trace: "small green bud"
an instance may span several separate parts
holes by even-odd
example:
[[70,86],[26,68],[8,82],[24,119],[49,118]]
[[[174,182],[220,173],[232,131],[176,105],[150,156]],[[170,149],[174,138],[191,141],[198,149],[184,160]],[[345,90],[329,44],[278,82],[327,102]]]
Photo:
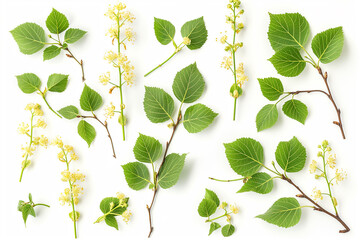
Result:
[[325,149],[329,144],[327,140],[326,140],[325,139],[322,143],[322,145]]
[[323,153],[319,151],[317,155],[318,157],[322,157],[323,155]]

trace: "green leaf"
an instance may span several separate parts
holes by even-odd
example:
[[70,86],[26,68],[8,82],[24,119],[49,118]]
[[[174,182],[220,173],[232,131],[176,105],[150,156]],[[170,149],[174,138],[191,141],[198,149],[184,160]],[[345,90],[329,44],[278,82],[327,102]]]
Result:
[[266,173],[261,172],[257,172],[259,173],[256,173],[249,179],[247,181],[237,193],[240,193],[252,191],[258,193],[262,194],[266,194],[271,192],[273,188],[273,181],[271,177],[271,176]]
[[170,22],[169,21],[157,18],[154,18],[154,26],[155,34],[157,39],[161,44],[166,45],[170,43],[173,39],[175,35],[175,29],[174,25]]
[[286,77],[293,77],[297,76],[303,71],[306,66],[306,62],[305,61],[302,57],[298,49],[291,47],[286,47],[276,52],[269,60],[273,65],[279,74]]
[[123,165],[122,166],[122,167],[124,171],[125,178],[130,188],[134,189],[135,190],[140,190],[144,188],[149,184],[150,180],[150,175],[148,169],[144,164],[137,162],[130,162],[130,163]]
[[286,142],[280,142],[277,147],[277,149],[275,153],[276,161],[285,172],[297,172],[303,169],[304,166],[306,161],[306,150],[305,148],[299,141],[296,137],[293,137],[290,141]]
[[219,207],[220,203],[220,201],[218,197],[215,192],[211,191],[213,190],[205,189],[206,193],[205,191],[205,199],[208,199],[214,201],[217,207]]
[[281,198],[275,202],[267,211],[266,213],[257,216],[255,217],[260,218],[272,224],[274,224],[280,227],[284,227],[286,228],[291,227],[295,225],[300,221],[301,215],[301,208],[298,202],[295,198]]
[[23,206],[24,208],[25,202],[23,200],[19,200],[17,210],[18,208],[18,211],[22,212]]
[[172,154],[167,155],[165,159],[165,161],[159,170],[158,179],[158,183],[161,187],[165,189],[169,188],[173,186],[177,183],[178,180],[185,163],[186,154],[184,154],[180,155],[175,153],[170,153]]
[[338,27],[336,28],[332,28],[322,32],[316,35],[313,39],[311,45],[313,51],[316,56],[318,57],[319,61],[325,64],[332,62],[340,56],[343,48],[344,42],[344,36],[342,27]]
[[219,223],[213,222],[210,224],[209,234],[207,235],[210,236],[213,232],[221,227],[221,225]]
[[32,73],[27,73],[20,75],[16,76],[19,88],[21,89],[21,91],[28,94],[40,90],[41,82],[40,78],[36,75]]
[[261,168],[263,164],[264,160],[263,148],[261,144],[255,140],[250,138],[241,138],[231,143],[224,143],[226,156],[232,169],[238,174],[247,177],[254,175]]
[[267,104],[259,111],[256,117],[256,123],[257,131],[259,132],[268,128],[272,127],[276,122],[278,118],[278,111],[276,105],[277,104]]
[[51,74],[48,79],[47,86],[48,90],[52,92],[62,92],[66,89],[68,81],[68,75],[58,74]]
[[120,215],[125,211],[127,207],[119,207],[120,202],[118,198],[112,197],[107,197],[102,200],[100,204],[100,210],[105,214],[112,215],[116,215],[114,214]]
[[162,151],[162,146],[159,141],[152,137],[141,134],[140,134],[136,141],[133,151],[135,156],[135,159],[141,162],[147,163],[151,163],[155,162],[158,158],[160,158]]
[[208,35],[207,31],[203,17],[200,17],[200,18],[189,21],[184,24],[181,29],[181,33],[182,37],[188,37],[191,41],[191,42],[187,47],[191,50],[193,50],[201,48],[206,41],[207,39],[207,35]]
[[267,98],[268,100],[273,101],[277,100],[284,92],[284,89],[282,83],[280,79],[276,78],[268,77],[270,78],[259,79],[261,78],[258,79],[263,96]]
[[20,25],[14,29],[10,31],[14,39],[17,43],[21,52],[24,54],[33,54],[37,52],[43,48],[45,44],[46,40],[45,39],[45,31],[38,25],[34,23],[25,23]]
[[35,213],[33,207],[29,204],[25,204],[22,209],[22,215],[25,226],[26,226],[26,222],[29,215],[35,216]]
[[105,218],[105,222],[108,226],[113,227],[118,230],[118,223],[114,215],[107,215]]
[[33,203],[32,196],[31,192],[30,194],[29,192],[28,199],[29,197],[29,202],[32,203]]
[[69,28],[65,33],[64,41],[71,44],[74,43],[83,37],[87,32],[80,29],[73,28]]
[[49,31],[54,34],[58,34],[64,31],[69,27],[69,23],[65,15],[59,12],[53,8],[52,12],[51,12],[46,21],[46,25]]
[[46,48],[43,53],[43,60],[45,61],[53,58],[59,55],[61,51],[61,48],[60,48],[56,46],[52,45],[52,46]]
[[70,106],[67,106],[63,108],[58,111],[64,118],[69,119],[73,119],[77,117],[78,115],[79,117],[79,110],[77,109],[78,108],[72,105],[68,105]]
[[206,106],[202,104],[199,103],[187,108],[184,115],[184,122],[183,120],[184,128],[190,133],[196,133],[201,131],[208,127],[213,121],[218,114],[214,112],[209,108]]
[[198,212],[201,217],[208,217],[215,213],[217,207],[214,201],[207,199],[203,199],[200,203],[198,207]]
[[91,144],[95,138],[96,134],[95,128],[90,124],[85,121],[86,120],[81,120],[78,125],[78,134],[88,143],[88,147],[90,147]]
[[304,46],[308,39],[310,34],[310,29],[309,24],[303,16],[297,13],[273,14],[269,13],[270,17],[270,23],[268,33],[268,37],[271,45],[274,50],[277,51],[285,47],[293,47],[299,50]]
[[81,108],[85,111],[92,111],[92,112],[98,109],[102,104],[102,97],[95,91],[89,87],[85,84],[83,91],[80,98],[80,104]]
[[228,224],[224,226],[223,225],[222,231],[221,229],[222,234],[224,237],[228,237],[232,235],[234,233],[235,229],[235,228],[232,224]]
[[197,67],[196,62],[184,68],[176,74],[173,84],[172,88],[175,96],[181,102],[187,103],[191,103],[195,101],[200,98],[203,92],[205,86],[205,82],[202,76]]
[[298,121],[303,124],[304,124],[308,114],[307,106],[299,100],[292,99],[285,102],[285,103],[282,108],[283,112],[289,117]]
[[159,123],[164,122],[170,119],[172,114],[173,114],[174,108],[174,102],[171,96],[163,90],[159,88],[153,87],[145,87],[145,95],[143,104],[146,115],[151,122],[155,123]]

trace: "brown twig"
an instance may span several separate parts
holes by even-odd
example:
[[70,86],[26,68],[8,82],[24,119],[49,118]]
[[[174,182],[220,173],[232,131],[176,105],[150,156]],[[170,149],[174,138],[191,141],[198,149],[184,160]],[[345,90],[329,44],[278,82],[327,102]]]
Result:
[[339,230],[339,233],[345,233],[350,231],[350,229],[346,224],[340,217],[338,214],[334,214],[326,210],[317,203],[303,192],[293,181],[284,175],[283,174],[281,179],[282,179],[286,181],[297,189],[301,194],[295,196],[298,196],[296,197],[304,198],[311,202],[315,207],[314,206],[314,210],[325,213],[326,214],[332,217],[338,221],[345,229],[341,230]]
[[323,79],[327,89],[327,92],[326,92],[322,90],[305,90],[299,91],[289,92],[289,94],[296,95],[302,93],[306,93],[319,92],[325,94],[329,99],[332,103],[336,111],[338,117],[338,121],[333,121],[334,124],[338,126],[339,126],[343,139],[346,139],[341,118],[341,112],[339,108],[337,106],[331,92],[328,82],[328,77],[327,72],[323,73],[321,68],[319,67],[316,68]]
[[70,48],[65,48],[65,50],[70,54],[66,54],[66,56],[70,57],[68,58],[72,58],[81,66],[82,74],[82,80],[84,83],[85,79],[84,70],[83,64],[84,66],[83,61],[84,60],[80,60],[80,62],[72,53],[69,49]]
[[[158,177],[158,173],[157,172],[154,178],[154,192],[152,200],[150,206],[148,204],[146,207],[148,211],[149,219],[150,230],[148,236],[149,239],[151,235],[153,230],[153,229],[151,217],[151,210],[154,203],[155,198],[158,191],[157,181]],[[174,136],[176,130],[182,118],[181,112],[179,112],[177,120],[173,127],[173,130],[171,136],[169,140],[166,144],[166,146],[162,161],[160,165],[159,170],[159,172],[164,163],[167,155],[168,150]]]
[[113,153],[113,157],[116,158],[116,155],[113,142],[111,135],[108,128],[106,120],[105,120],[104,124],[93,112],[93,116],[83,116],[81,115],[76,117],[81,118],[89,118],[96,119],[100,124],[104,126],[108,134],[108,136],[110,140],[112,148]]

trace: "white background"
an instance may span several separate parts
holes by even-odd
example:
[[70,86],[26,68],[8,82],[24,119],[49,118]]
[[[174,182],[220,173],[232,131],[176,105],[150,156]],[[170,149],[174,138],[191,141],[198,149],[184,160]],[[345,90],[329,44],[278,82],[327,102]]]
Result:
[[[127,142],[121,142],[121,127],[114,118],[109,124],[119,158],[112,158],[109,142],[104,129],[94,122],[98,134],[90,149],[78,135],[76,129],[78,120],[59,119],[47,109],[39,96],[35,94],[26,95],[19,90],[15,76],[31,71],[41,78],[44,86],[49,75],[53,73],[70,74],[69,86],[64,93],[48,93],[48,100],[56,110],[71,104],[79,106],[79,99],[83,86],[78,65],[63,54],[49,61],[42,62],[42,51],[30,56],[21,54],[9,31],[25,21],[35,22],[45,28],[45,20],[53,7],[66,15],[72,27],[88,30],[88,34],[81,40],[71,46],[73,53],[85,62],[86,83],[102,94],[106,106],[111,101],[118,105],[118,94],[108,95],[108,88],[101,85],[98,80],[99,74],[111,70],[116,77],[116,72],[103,59],[104,52],[115,48],[104,34],[111,23],[104,16],[109,1],[55,1],[1,0],[0,28],[1,78],[1,159],[0,236],[4,239],[24,238],[33,239],[73,239],[72,223],[68,216],[71,207],[60,205],[58,199],[66,184],[60,181],[60,173],[64,168],[64,164],[57,161],[57,148],[39,149],[34,158],[32,167],[25,170],[23,183],[18,182],[21,160],[20,146],[28,139],[17,133],[18,124],[29,119],[29,113],[23,110],[26,104],[32,102],[40,103],[43,107],[48,128],[41,132],[51,139],[60,135],[66,144],[73,144],[81,159],[71,166],[85,173],[84,192],[77,207],[82,216],[77,226],[80,239],[114,238],[119,239],[146,239],[149,227],[146,206],[151,201],[152,191],[145,189],[137,192],[130,189],[125,182],[121,165],[134,160],[132,149],[139,132],[160,139],[164,146],[171,132],[164,124],[153,124],[146,117],[143,110],[144,85],[162,87],[173,96],[171,89],[173,79],[177,71],[196,61],[206,81],[206,88],[199,102],[204,103],[220,114],[209,128],[198,134],[188,134],[181,125],[168,152],[189,153],[178,184],[168,190],[160,190],[153,209],[154,239],[182,239],[186,238],[207,239],[208,226],[197,212],[197,206],[203,197],[205,187],[214,190],[222,200],[238,204],[241,212],[232,219],[237,230],[231,239],[294,239],[358,239],[360,235],[358,225],[359,169],[356,139],[356,114],[359,98],[357,93],[359,60],[358,35],[359,12],[356,1],[314,0],[293,1],[289,0],[243,1],[245,30],[239,35],[245,46],[239,52],[238,58],[243,62],[250,81],[244,86],[244,95],[239,99],[236,122],[232,121],[233,100],[228,94],[232,81],[231,73],[220,68],[220,62],[225,53],[222,45],[214,41],[225,28],[226,1],[186,0],[179,1],[145,0],[127,1],[128,8],[137,18],[133,26],[138,36],[134,45],[128,45],[127,53],[135,66],[137,78],[134,86],[125,90],[126,114],[129,120],[126,130]],[[276,180],[274,190],[266,196],[253,193],[236,194],[242,183],[221,183],[209,181],[208,176],[226,179],[238,177],[230,168],[225,157],[223,143],[231,142],[240,137],[251,137],[261,142],[264,147],[266,164],[270,165],[279,141],[287,141],[295,135],[307,149],[308,159],[305,169],[299,173],[289,175],[310,195],[314,186],[325,187],[308,173],[308,165],[312,159],[316,159],[317,145],[327,138],[338,157],[338,166],[348,170],[348,180],[333,188],[338,201],[340,214],[352,229],[348,234],[339,234],[340,223],[321,213],[303,209],[301,222],[293,228],[282,229],[253,217],[266,211],[277,198],[294,196],[297,192],[284,182]],[[280,114],[277,125],[257,134],[255,124],[255,117],[260,108],[269,102],[262,95],[257,81],[258,77],[279,77],[268,59],[274,54],[267,39],[268,13],[301,12],[310,23],[312,36],[331,27],[344,26],[345,43],[342,55],[337,61],[322,67],[329,73],[329,80],[336,101],[341,108],[347,140],[342,140],[339,129],[331,122],[337,119],[332,105],[323,95],[303,95],[298,98],[308,105],[309,113],[305,126]],[[153,32],[153,16],[170,20],[176,27],[176,41],[181,42],[180,27],[188,20],[204,16],[209,35],[206,43],[200,50],[192,51],[185,49],[163,67],[146,78],[141,76],[169,56],[173,50],[171,45],[163,46],[158,43]],[[119,190],[130,197],[130,206],[133,216],[128,225],[119,220],[119,232],[103,223],[92,224],[101,214],[98,206],[102,198],[115,195]],[[298,78],[282,78],[285,90],[323,88],[323,82],[315,70],[308,66]],[[33,194],[34,201],[50,204],[50,209],[36,208],[37,218],[29,217],[26,229],[20,214],[16,209],[18,199],[26,200],[29,192]],[[219,230],[208,239],[218,239],[222,236]],[[323,201],[324,206],[331,208],[328,201]],[[103,108],[97,113],[103,117]],[[300,200],[301,204],[308,205],[306,201]]]

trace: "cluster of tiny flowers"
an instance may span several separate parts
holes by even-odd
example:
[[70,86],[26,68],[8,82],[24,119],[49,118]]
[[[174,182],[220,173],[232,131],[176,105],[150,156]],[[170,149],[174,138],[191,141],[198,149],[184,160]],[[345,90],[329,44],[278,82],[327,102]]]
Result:
[[239,212],[239,207],[236,205],[229,205],[230,212],[227,212],[228,203],[224,202],[222,202],[219,207],[219,208],[224,210],[225,211],[226,221],[230,223],[231,219],[231,214],[238,214]]
[[119,3],[115,5],[109,5],[107,12],[106,11],[105,16],[109,17],[111,20],[116,21],[128,21],[132,23],[135,19],[135,18],[132,13],[128,11],[123,11],[126,9],[126,5],[122,3]]
[[[347,173],[344,170],[340,169],[336,169],[335,168],[336,166],[336,154],[331,153],[332,149],[329,145],[328,141],[324,140],[321,145],[317,145],[320,150],[317,155],[318,157],[322,159],[323,166],[319,165],[317,161],[313,160],[312,161],[309,167],[309,171],[311,174],[315,174],[315,178],[318,179],[323,178],[327,179],[328,183],[332,185],[333,185],[332,181],[335,180],[337,184],[338,183],[342,181],[347,177]],[[317,201],[319,200],[323,200],[323,194],[319,189],[315,188],[314,188],[312,197]],[[329,179],[328,180],[329,174],[327,171],[327,166],[331,169],[335,169],[335,170],[335,172],[333,178]],[[337,201],[335,197],[332,197],[332,201],[335,206],[337,205]],[[322,167],[323,169],[319,168]]]
[[34,117],[38,117],[43,116],[43,111],[41,110],[41,106],[38,104],[31,103],[26,105],[25,109],[26,111],[30,111],[31,115],[31,125],[28,124],[23,122],[20,124],[17,130],[19,134],[25,135],[29,137],[30,138],[30,142],[25,144],[28,146],[22,146],[21,149],[23,153],[22,157],[26,159],[22,161],[22,168],[28,167],[31,163],[31,160],[28,159],[28,157],[33,155],[36,149],[36,146],[42,146],[46,148],[48,145],[48,139],[46,136],[42,135],[38,137],[33,136],[33,132],[34,128],[46,128],[47,125],[43,118],[38,118],[35,124],[33,123],[34,119]]
[[66,204],[71,205],[71,204],[73,200],[75,205],[77,205],[79,202],[79,195],[83,193],[83,188],[76,184],[73,184],[72,186],[72,190],[69,188],[65,188],[64,192],[60,194],[59,200],[61,205],[65,205]]
[[184,45],[190,45],[191,43],[191,39],[187,37],[184,37],[183,40]]
[[100,83],[104,84],[102,85],[107,85],[109,83],[110,79],[110,72],[107,72],[105,73],[101,75],[100,75],[99,79]]
[[243,63],[240,63],[238,66],[237,70],[236,68],[236,75],[237,83],[241,88],[243,84],[248,81],[248,77],[245,75]]
[[232,56],[228,56],[230,57],[223,57],[223,61],[221,63],[221,67],[226,69],[227,70],[231,69],[232,63],[233,65],[233,60]]
[[105,108],[105,117],[108,118],[112,118],[114,115],[115,111],[115,107],[111,101],[110,104],[110,105]]
[[[109,63],[113,64],[114,67],[123,69],[121,74],[123,78],[127,85],[133,85],[135,76],[134,71],[134,67],[126,55],[122,53],[118,55],[118,54],[110,50],[110,51],[106,52],[104,56],[104,59],[108,61]],[[110,80],[110,72],[107,72],[107,73],[100,75],[99,80],[103,85],[106,85]]]

